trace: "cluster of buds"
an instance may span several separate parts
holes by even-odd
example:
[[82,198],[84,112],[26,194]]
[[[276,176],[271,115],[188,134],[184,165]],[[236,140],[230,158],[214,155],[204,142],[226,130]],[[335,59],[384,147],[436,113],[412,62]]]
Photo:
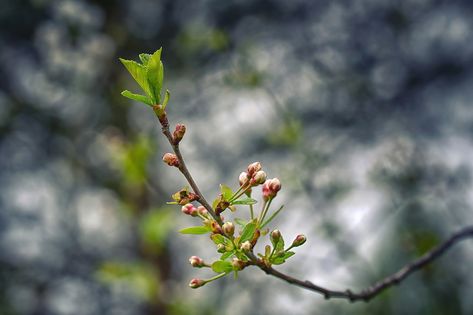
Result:
[[251,164],[247,167],[247,172],[242,172],[239,176],[239,183],[241,187],[246,186],[252,187],[257,186],[264,183],[266,179],[266,174],[263,170],[262,172],[262,167],[260,162],[255,162]]
[[272,178],[274,179],[269,179],[264,182],[263,187],[263,199],[266,201],[272,199],[276,196],[278,192],[281,188],[281,184],[278,178]]
[[166,153],[165,155],[164,153],[163,159],[162,157],[163,162],[170,166],[179,167],[180,164],[178,159],[176,155],[171,153]]

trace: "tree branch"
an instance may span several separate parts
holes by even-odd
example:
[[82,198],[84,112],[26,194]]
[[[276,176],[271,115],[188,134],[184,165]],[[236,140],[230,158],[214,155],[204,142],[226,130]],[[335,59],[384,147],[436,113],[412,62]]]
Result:
[[311,282],[297,279],[282,273],[264,264],[258,258],[257,266],[268,274],[274,276],[291,284],[322,294],[326,299],[335,298],[347,299],[352,302],[357,301],[368,301],[379,294],[386,289],[400,283],[412,273],[418,270],[432,262],[444,253],[455,244],[463,240],[473,236],[473,226],[469,226],[464,228],[453,235],[445,241],[419,258],[401,268],[399,271],[377,282],[356,294],[350,290],[340,291],[326,289]]
[[180,151],[179,144],[175,142],[169,128],[169,123],[167,118],[165,114],[161,117],[157,112],[157,115],[162,127],[162,132],[168,140],[179,162],[178,168],[187,180],[193,191],[198,197],[198,202],[203,206],[204,206],[209,213],[220,226],[224,225],[221,219],[215,212],[211,206],[204,197],[189,171],[187,167]]

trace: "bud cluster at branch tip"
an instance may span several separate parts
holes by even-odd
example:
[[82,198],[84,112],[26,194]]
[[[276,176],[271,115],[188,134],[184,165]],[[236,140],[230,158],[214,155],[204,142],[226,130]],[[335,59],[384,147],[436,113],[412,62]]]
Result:
[[179,166],[179,161],[176,155],[171,153],[166,153],[165,155],[164,153],[163,159],[162,157],[163,162],[170,166],[180,167]]
[[271,179],[267,179],[263,185],[263,197],[265,201],[272,199],[277,195],[277,193],[281,188],[281,184],[278,178],[275,178]]
[[177,124],[173,133],[173,138],[174,144],[178,144],[182,139],[183,138],[186,131],[186,129],[185,125],[181,124]]

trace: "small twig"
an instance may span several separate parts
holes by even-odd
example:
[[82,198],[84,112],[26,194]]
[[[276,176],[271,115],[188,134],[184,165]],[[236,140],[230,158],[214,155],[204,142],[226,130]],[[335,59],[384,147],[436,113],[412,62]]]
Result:
[[221,218],[215,212],[211,206],[207,201],[200,191],[200,190],[190,173],[187,167],[180,151],[179,144],[175,142],[169,128],[169,123],[165,115],[162,117],[158,117],[162,127],[162,132],[168,140],[179,162],[178,168],[184,176],[188,182],[194,192],[198,197],[198,201],[201,205],[205,207],[206,209],[217,223],[221,226],[223,225]]
[[377,282],[356,294],[350,290],[342,291],[330,290],[315,284],[309,281],[300,280],[284,274],[262,263],[261,260],[258,260],[257,266],[268,274],[276,277],[294,285],[322,294],[326,299],[335,298],[347,299],[351,301],[368,301],[386,289],[400,283],[412,273],[420,269],[433,261],[444,253],[455,244],[469,237],[473,237],[473,225],[463,229],[454,234],[448,239],[436,247],[419,258],[401,268],[399,271]]

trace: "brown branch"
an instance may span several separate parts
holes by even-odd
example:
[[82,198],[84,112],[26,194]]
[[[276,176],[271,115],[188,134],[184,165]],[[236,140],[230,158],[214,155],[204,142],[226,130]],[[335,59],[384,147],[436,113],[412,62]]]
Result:
[[351,301],[368,301],[379,294],[386,289],[400,283],[412,273],[418,270],[432,262],[444,253],[455,244],[469,237],[473,237],[473,226],[469,226],[461,230],[454,234],[448,239],[436,247],[419,258],[401,268],[399,271],[377,282],[356,294],[350,290],[340,291],[326,289],[311,282],[297,279],[282,273],[265,264],[258,258],[256,262],[257,266],[268,274],[274,276],[291,284],[322,294],[326,299],[335,298],[347,299]]
[[175,142],[169,128],[169,123],[165,113],[164,115],[159,112],[154,111],[157,115],[162,127],[162,132],[168,140],[179,162],[178,168],[184,176],[191,187],[193,191],[198,197],[197,201],[206,208],[206,209],[217,223],[221,226],[223,225],[221,218],[215,212],[211,206],[204,197],[200,191],[200,190],[190,173],[187,167],[180,151],[179,144]]
[[[468,226],[454,234],[448,239],[416,260],[409,263],[393,274],[356,293],[348,289],[344,291],[331,290],[315,284],[306,280],[302,280],[289,276],[274,269],[255,256],[251,251],[246,254],[251,260],[251,265],[255,265],[268,274],[292,284],[323,295],[326,299],[335,298],[346,299],[352,302],[359,301],[363,301],[367,302],[389,287],[399,284],[412,273],[418,270],[432,262],[444,253],[455,244],[469,237],[473,237],[473,226]],[[154,109],[161,124],[163,133],[168,140],[179,162],[178,168],[184,176],[195,193],[198,197],[198,201],[204,206],[221,227],[223,223],[220,217],[203,196],[188,169],[181,154],[178,142],[174,140],[169,128],[169,123],[165,113],[158,107]]]

